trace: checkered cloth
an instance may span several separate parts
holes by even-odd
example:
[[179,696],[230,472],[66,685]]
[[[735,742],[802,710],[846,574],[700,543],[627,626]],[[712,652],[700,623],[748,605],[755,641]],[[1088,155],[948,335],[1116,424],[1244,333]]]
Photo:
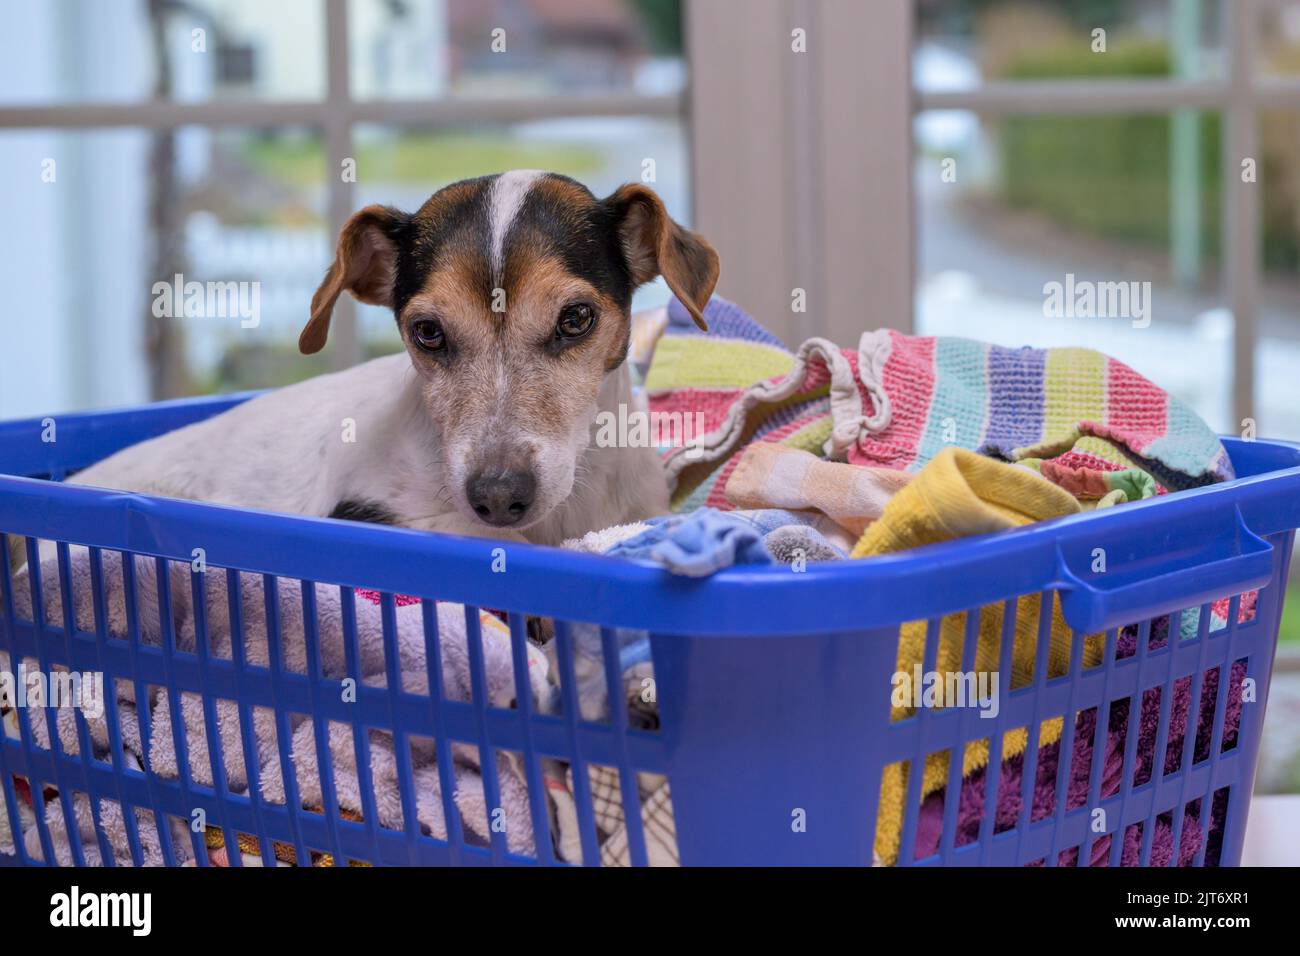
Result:
[[[587,773],[601,866],[631,866],[626,817],[619,771],[609,766],[588,764]],[[652,866],[680,866],[668,779],[664,775],[637,773],[637,788],[648,864]],[[584,862],[581,841],[581,829],[575,797],[575,782],[572,768],[565,762],[550,760],[544,762],[545,784],[554,813],[557,835],[556,846],[560,859],[572,863]],[[624,695],[633,727],[657,727],[658,716],[655,702],[643,700],[644,682],[653,678],[653,665],[648,659],[625,665],[623,673]],[[605,719],[608,715],[603,702],[604,690],[602,682],[599,688],[587,687],[583,700],[598,693],[602,706],[583,712],[586,719]],[[624,648],[635,658],[638,645],[634,643]],[[574,665],[580,665],[584,659],[580,654]],[[577,644],[580,650],[585,643],[579,638]],[[576,637],[583,637],[579,627]]]
[[[603,835],[600,852],[602,867],[627,867],[631,865],[626,816],[624,810],[618,769],[610,767],[593,765],[588,768],[595,822],[599,833]],[[646,847],[648,863],[652,866],[680,866],[677,848],[675,824],[673,817],[669,784],[664,776],[640,773],[638,781],[642,826]],[[573,780],[571,770],[568,782],[572,790]]]

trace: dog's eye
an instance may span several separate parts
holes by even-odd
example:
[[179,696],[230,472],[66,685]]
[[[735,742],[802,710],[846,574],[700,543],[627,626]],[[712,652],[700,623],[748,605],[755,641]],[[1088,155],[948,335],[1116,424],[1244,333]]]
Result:
[[411,325],[411,335],[418,347],[427,352],[437,352],[445,348],[445,335],[441,327],[435,320],[419,320]]
[[583,303],[568,306],[561,311],[556,328],[557,337],[563,339],[576,339],[585,336],[594,325],[596,314],[594,309],[591,305]]

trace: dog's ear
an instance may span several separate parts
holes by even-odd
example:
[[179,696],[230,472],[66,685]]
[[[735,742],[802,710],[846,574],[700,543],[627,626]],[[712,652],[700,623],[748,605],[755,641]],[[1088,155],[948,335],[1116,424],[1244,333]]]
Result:
[[702,312],[716,285],[719,274],[719,258],[711,244],[698,234],[681,226],[669,217],[659,196],[647,187],[637,184],[629,184],[621,187],[604,201],[617,225],[635,286],[662,275],[670,289],[688,311],[701,329],[708,331]]
[[374,205],[360,210],[347,221],[340,233],[334,261],[312,299],[310,319],[300,335],[299,348],[304,355],[320,351],[326,343],[334,305],[345,288],[358,300],[370,304],[391,306],[396,260],[397,239],[410,216],[390,207]]

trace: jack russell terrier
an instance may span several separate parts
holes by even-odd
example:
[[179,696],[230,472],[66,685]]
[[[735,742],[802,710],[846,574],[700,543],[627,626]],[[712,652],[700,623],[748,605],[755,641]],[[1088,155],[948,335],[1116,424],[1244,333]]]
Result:
[[598,413],[632,406],[627,357],[632,291],[660,274],[698,324],[719,276],[718,256],[707,241],[670,219],[658,195],[642,185],[625,185],[603,200],[561,174],[521,170],[456,183],[436,192],[414,215],[377,205],[358,211],[342,228],[334,261],[312,300],[310,318],[298,342],[303,354],[325,347],[334,303],[345,289],[358,300],[392,308],[406,351],[259,396],[220,415],[126,449],[74,476],[78,484],[257,509],[378,522],[419,529],[556,544],[593,530],[667,512],[667,486],[653,448],[596,448],[591,435]]

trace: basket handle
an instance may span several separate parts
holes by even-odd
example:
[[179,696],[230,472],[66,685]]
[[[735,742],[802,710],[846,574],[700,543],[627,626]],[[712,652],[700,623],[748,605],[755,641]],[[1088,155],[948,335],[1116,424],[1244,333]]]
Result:
[[1066,622],[1076,634],[1092,634],[1264,586],[1272,580],[1274,567],[1273,545],[1247,528],[1238,510],[1233,509],[1230,527],[1219,529],[1211,526],[1192,529],[1198,540],[1196,548],[1182,547],[1158,535],[1138,536],[1139,542],[1135,551],[1132,531],[1124,543],[1124,567],[1095,570],[1097,553],[1105,548],[1089,550],[1087,563],[1076,561],[1074,565],[1058,550],[1061,610]]

